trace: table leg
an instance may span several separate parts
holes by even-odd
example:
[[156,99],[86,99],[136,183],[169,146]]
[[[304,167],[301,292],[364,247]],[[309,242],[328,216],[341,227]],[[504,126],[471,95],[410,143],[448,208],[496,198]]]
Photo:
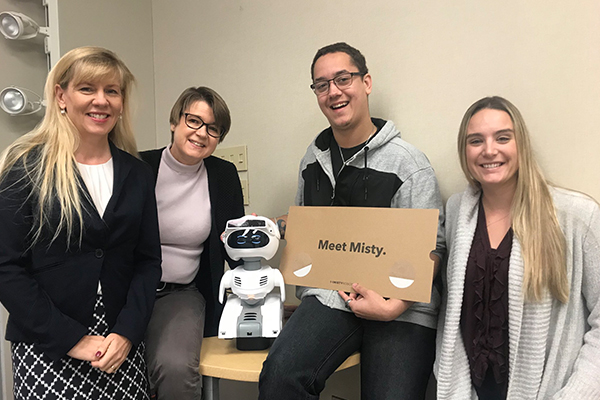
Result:
[[212,377],[203,375],[202,378],[203,386],[202,390],[203,396],[203,400],[219,400],[220,397],[219,392],[219,378]]

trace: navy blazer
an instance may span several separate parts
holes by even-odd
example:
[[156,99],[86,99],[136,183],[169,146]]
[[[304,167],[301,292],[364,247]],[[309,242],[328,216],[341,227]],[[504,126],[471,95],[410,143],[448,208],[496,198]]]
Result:
[[[210,155],[203,161],[207,171],[211,209],[211,230],[208,238],[204,244],[204,249],[201,256],[200,267],[195,279],[195,284],[206,301],[205,336],[217,336],[219,322],[223,309],[223,305],[219,303],[218,298],[220,280],[224,272],[224,263],[225,259],[233,267],[242,263],[232,261],[227,255],[223,244],[220,238],[221,233],[225,231],[227,220],[243,217],[244,213],[243,196],[238,174],[236,168],[232,163]],[[163,148],[139,153],[141,158],[150,164],[156,181],[158,174]]]
[[[63,357],[88,331],[88,327],[92,325],[98,282],[101,282],[107,321],[111,332],[127,337],[135,346],[143,339],[155,299],[155,290],[161,275],[160,245],[153,178],[148,166],[131,155],[118,149],[111,143],[114,172],[113,192],[102,219],[90,200],[84,185],[81,193],[84,229],[80,244],[78,223],[68,246],[66,231],[58,232],[55,241],[51,240],[55,232],[47,228],[38,242],[31,246],[31,230],[36,218],[35,200],[31,197],[30,183],[23,178],[22,168],[14,167],[0,186],[0,301],[10,313],[5,338],[10,341],[32,343],[53,360]],[[51,226],[58,226],[59,207],[57,203],[49,217]]]

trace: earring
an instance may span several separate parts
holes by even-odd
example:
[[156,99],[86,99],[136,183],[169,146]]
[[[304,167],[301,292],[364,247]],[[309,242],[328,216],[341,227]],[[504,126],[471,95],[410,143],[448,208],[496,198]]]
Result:
[[66,110],[63,108],[61,108],[61,112],[60,110],[61,115],[65,115],[66,114]]
[[121,120],[123,119],[122,114],[119,116],[120,121]]

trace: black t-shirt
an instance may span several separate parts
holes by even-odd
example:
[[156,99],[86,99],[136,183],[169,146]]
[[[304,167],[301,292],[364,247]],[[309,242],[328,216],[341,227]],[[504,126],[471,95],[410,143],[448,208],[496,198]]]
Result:
[[364,148],[378,133],[382,127],[377,127],[377,131],[364,142],[356,146],[349,148],[341,148],[335,139],[334,135],[331,135],[330,151],[334,176],[337,177],[341,168],[342,168],[342,164]]

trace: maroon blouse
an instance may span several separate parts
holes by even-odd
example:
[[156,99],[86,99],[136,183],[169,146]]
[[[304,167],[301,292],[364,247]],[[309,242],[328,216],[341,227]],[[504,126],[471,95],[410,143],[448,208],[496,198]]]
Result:
[[477,225],[471,249],[467,263],[462,311],[461,316],[461,330],[470,366],[472,381],[475,387],[480,387],[489,372],[493,373],[493,377],[498,389],[506,393],[508,378],[508,279],[509,261],[512,244],[513,233],[511,227],[496,250],[491,248],[487,229],[484,209],[480,199]]

